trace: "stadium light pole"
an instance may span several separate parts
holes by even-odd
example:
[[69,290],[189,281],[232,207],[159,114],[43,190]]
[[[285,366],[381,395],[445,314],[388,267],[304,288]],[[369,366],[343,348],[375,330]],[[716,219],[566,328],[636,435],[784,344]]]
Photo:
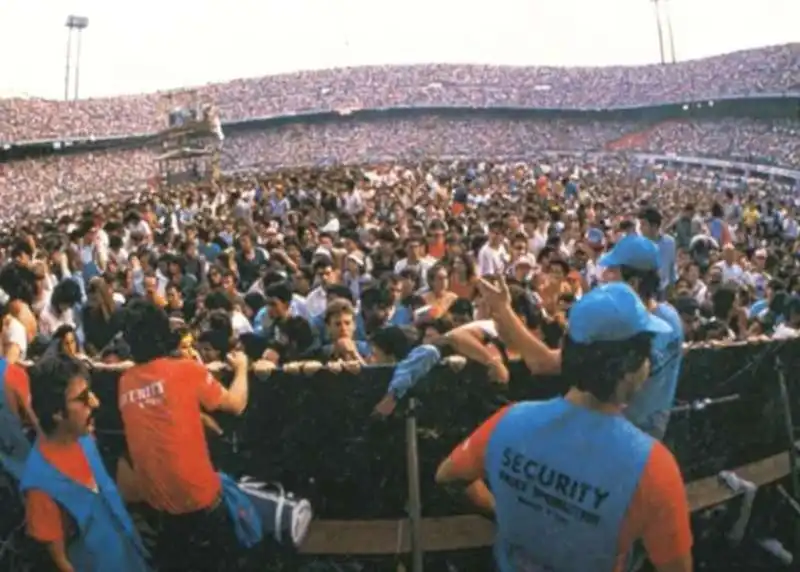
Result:
[[88,27],[89,22],[88,17],[69,15],[65,25],[68,29],[66,61],[65,86],[65,100],[69,99],[70,64],[71,62],[71,44],[73,31],[76,31],[77,37],[77,43],[75,69],[75,79],[74,98],[77,99],[79,94],[79,83],[80,65],[81,47],[82,31]]
[[69,87],[70,71],[71,49],[71,44],[73,27],[70,24],[70,19],[68,19],[66,25],[68,29],[66,48],[65,79],[64,77],[64,99],[65,101],[69,99]]
[[660,60],[662,65],[666,63],[664,40],[662,26],[662,22],[660,10],[660,0],[651,0],[654,6],[657,28],[659,45],[660,55]]
[[670,51],[671,63],[673,64],[677,63],[676,53],[674,39],[672,23],[671,18],[671,11],[670,4],[669,0],[661,0],[665,2],[665,14],[667,25],[667,33],[670,47]]

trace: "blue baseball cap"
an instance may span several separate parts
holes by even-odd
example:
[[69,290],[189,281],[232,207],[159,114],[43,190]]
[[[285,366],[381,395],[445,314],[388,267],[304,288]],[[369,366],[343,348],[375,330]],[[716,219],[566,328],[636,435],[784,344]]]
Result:
[[660,254],[657,244],[648,238],[637,234],[630,234],[618,241],[611,251],[602,256],[597,263],[601,266],[607,268],[626,266],[639,270],[658,270],[660,266]]
[[645,307],[638,295],[629,285],[621,282],[614,282],[597,287],[583,296],[571,307],[568,317],[568,334],[573,341],[582,344],[609,341],[622,341],[643,333],[668,333],[673,330],[668,323],[654,315]]

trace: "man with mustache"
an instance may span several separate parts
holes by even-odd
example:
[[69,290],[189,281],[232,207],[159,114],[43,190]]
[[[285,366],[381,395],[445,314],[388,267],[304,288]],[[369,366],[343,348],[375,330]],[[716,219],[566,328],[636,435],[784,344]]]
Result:
[[56,570],[60,572],[99,572],[109,570],[121,572],[143,572],[149,570],[146,562],[147,554],[113,480],[106,471],[92,435],[94,428],[94,415],[99,403],[88,382],[88,374],[81,363],[66,356],[47,356],[30,370],[32,407],[41,428],[41,435],[29,455],[21,481],[21,489],[24,494],[28,535],[44,545]]

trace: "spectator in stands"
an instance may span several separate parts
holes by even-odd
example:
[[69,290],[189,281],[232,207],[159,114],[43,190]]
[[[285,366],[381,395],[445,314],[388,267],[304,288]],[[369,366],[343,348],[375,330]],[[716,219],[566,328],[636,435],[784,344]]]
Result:
[[659,288],[660,299],[665,300],[669,289],[674,285],[678,277],[676,244],[674,238],[668,234],[663,233],[661,228],[662,222],[662,216],[659,210],[654,207],[648,207],[639,212],[639,219],[642,234],[656,243],[659,249],[660,263],[659,272],[661,280]]

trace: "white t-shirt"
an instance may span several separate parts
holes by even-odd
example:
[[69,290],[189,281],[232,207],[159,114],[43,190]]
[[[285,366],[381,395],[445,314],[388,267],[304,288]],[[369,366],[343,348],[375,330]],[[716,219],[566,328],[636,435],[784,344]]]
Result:
[[729,282],[744,283],[745,279],[745,275],[741,266],[735,263],[731,265],[727,264],[725,261],[721,261],[715,264],[715,267],[719,268],[722,272],[723,282]]
[[493,275],[499,275],[504,273],[506,264],[508,257],[504,247],[494,248],[487,242],[480,249],[478,255],[478,272],[480,276]]
[[60,316],[56,316],[53,312],[49,302],[42,310],[39,316],[39,332],[50,337],[57,329],[63,325],[70,325],[76,327],[73,310],[70,308],[63,312]]
[[252,326],[246,317],[240,312],[234,311],[231,316],[231,323],[233,331],[236,336],[253,332]]
[[25,359],[27,348],[27,333],[25,327],[20,321],[13,317],[10,318],[4,332],[4,351],[12,344],[16,344],[20,350],[20,360]]

